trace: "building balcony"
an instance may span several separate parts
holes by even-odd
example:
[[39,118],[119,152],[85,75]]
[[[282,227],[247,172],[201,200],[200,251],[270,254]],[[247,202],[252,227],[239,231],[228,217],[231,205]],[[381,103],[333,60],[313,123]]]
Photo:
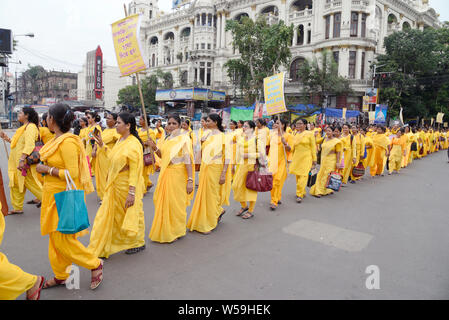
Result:
[[164,45],[170,47],[174,47],[174,45],[175,41],[172,39],[166,39],[168,40],[164,40],[163,43]]
[[190,52],[190,58],[195,59],[205,57],[215,57],[216,55],[216,51],[211,49],[197,49],[199,50],[194,50]]
[[325,4],[324,10],[324,14],[326,15],[332,12],[337,10],[341,10],[342,8],[342,0],[330,0],[329,2]]
[[200,33],[213,33],[215,34],[217,30],[215,27],[211,26],[195,26],[194,28],[194,32],[195,34]]
[[313,9],[306,9],[308,10],[296,11],[294,12],[289,14],[289,18],[290,22],[302,21],[310,19],[312,19],[313,15]]

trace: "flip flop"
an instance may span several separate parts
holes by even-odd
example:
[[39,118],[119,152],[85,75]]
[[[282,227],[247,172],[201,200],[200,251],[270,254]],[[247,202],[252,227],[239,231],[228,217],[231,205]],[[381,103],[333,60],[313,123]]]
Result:
[[[40,300],[40,298],[41,292],[45,283],[46,282],[44,277],[41,276],[37,277],[41,279],[41,281],[38,289],[29,296],[27,295],[26,299],[28,300]],[[37,298],[35,299],[34,298],[37,293]]]
[[[242,220],[243,219],[247,220],[253,218],[254,216],[255,215],[249,212],[248,212],[244,215],[246,216],[242,216]],[[246,218],[244,217],[247,216]]]
[[220,215],[218,219],[218,223],[220,223],[222,218],[226,212],[226,210],[224,210],[221,215]]
[[244,211],[240,211],[235,215],[241,217],[245,212],[249,210],[249,207],[245,208],[242,208],[240,209]]
[[19,215],[24,214],[24,211],[12,211],[8,212],[8,215]]

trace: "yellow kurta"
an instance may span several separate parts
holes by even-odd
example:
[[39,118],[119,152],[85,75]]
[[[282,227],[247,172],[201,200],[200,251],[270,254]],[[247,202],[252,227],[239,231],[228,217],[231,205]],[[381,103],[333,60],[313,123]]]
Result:
[[344,156],[344,161],[343,180],[342,180],[345,185],[348,181],[350,176],[353,168],[354,167],[353,158],[356,158],[357,149],[356,146],[355,138],[353,135],[349,134],[349,135],[345,137],[341,136],[341,140],[343,144]]
[[82,128],[80,131],[79,136],[82,140],[84,146],[86,147],[87,141],[87,134],[88,128],[86,127],[87,128]]
[[290,173],[295,175],[297,184],[296,191],[296,197],[304,198],[306,194],[306,188],[309,174],[312,168],[313,162],[317,162],[317,151],[316,140],[313,132],[309,131],[305,131],[301,133],[297,133],[293,138],[293,142],[290,145],[292,149],[292,159],[289,170]]
[[189,219],[187,223],[187,228],[191,231],[196,231],[204,233],[209,232],[216,228],[218,222],[218,218],[223,212],[221,195],[222,191],[222,185],[218,184],[222,173],[225,161],[225,135],[222,133],[209,136],[202,146],[202,160],[201,169],[199,175],[199,186]]
[[[372,167],[374,164],[374,143],[372,138],[371,136],[373,135],[366,135],[364,141],[365,139],[365,144],[367,156],[363,161],[363,164],[366,170],[368,167]],[[369,146],[372,148],[367,148]]]
[[[281,139],[277,133],[277,131],[273,131],[270,135],[268,141],[268,145],[270,146],[270,150],[268,156],[268,160],[269,170],[273,175],[273,188],[271,191],[271,203],[277,206],[278,202],[282,200],[282,190],[285,182],[287,178],[287,164],[289,153],[285,149],[282,143]],[[284,133],[284,138],[290,146],[293,136],[287,133]]]
[[393,138],[391,142],[391,148],[389,160],[389,172],[391,173],[394,171],[400,171],[402,165],[403,155],[405,150],[406,144],[405,136],[401,136],[401,138]]
[[36,170],[36,165],[32,165],[26,172],[26,177],[23,176],[21,171],[17,169],[22,154],[30,155],[34,150],[36,141],[38,140],[39,132],[35,124],[30,123],[19,128],[11,139],[11,149],[10,156],[8,160],[8,173],[11,199],[12,205],[15,211],[22,211],[25,194],[27,189],[31,191],[37,199],[42,200],[42,185],[38,177]]
[[[246,188],[246,180],[248,172],[254,170],[254,166],[258,157],[258,154],[256,150],[256,137],[253,137],[247,140],[244,136],[237,139],[237,157],[236,155],[237,165],[236,170],[234,178],[232,185],[232,189],[234,193],[234,200],[241,203],[249,201],[250,202],[257,202],[257,192]],[[244,160],[244,153],[248,154],[249,158]],[[258,148],[260,149],[261,145],[259,140],[259,144]]]
[[310,190],[310,194],[316,196],[328,195],[334,192],[333,190],[326,188],[327,181],[330,173],[336,171],[337,161],[337,153],[343,151],[343,144],[340,139],[334,138],[330,140],[326,138],[321,146],[322,149],[320,170],[317,175],[316,184],[312,186]]
[[[144,188],[144,193],[146,193],[147,188],[152,186],[153,184],[149,176],[154,174],[155,172],[155,165],[151,165],[147,166],[144,165],[143,174],[145,189]],[[156,144],[156,136],[153,130],[149,129],[148,128],[148,132],[142,128],[141,127],[138,131],[138,133],[140,138],[144,143],[148,141],[148,135]]]
[[39,132],[42,142],[45,144],[49,141],[54,138],[54,133],[50,133],[52,132],[46,127],[39,127]]
[[[98,197],[102,200],[104,196],[104,193],[107,181],[107,177],[109,170],[109,160],[106,153],[104,148],[97,148],[95,166],[95,170],[96,174],[95,176],[96,186]],[[108,150],[112,150],[112,149],[116,143],[120,138],[120,136],[115,128],[111,129],[107,128],[101,133],[101,137]]]
[[[33,275],[27,273],[17,266],[10,263],[7,258],[4,254],[0,252],[0,300],[14,300],[22,294],[33,287],[37,280],[37,277]],[[3,239],[5,227],[5,222],[3,214],[0,213],[0,246]],[[0,204],[0,210],[1,208],[1,202]]]
[[187,185],[188,175],[186,165],[182,159],[186,156],[191,157],[192,167],[192,174],[194,174],[193,153],[191,141],[189,135],[182,134],[174,138],[165,140],[160,146],[161,158],[161,169],[153,199],[155,207],[155,212],[149,237],[152,241],[162,243],[170,243],[186,235],[187,208],[190,204],[194,192],[190,195],[187,194]]
[[[89,247],[88,247],[96,256],[108,258],[111,255],[124,250],[142,247],[145,245],[145,226],[143,205],[142,201],[144,189],[143,174],[143,147],[136,137],[129,135],[124,141],[119,140],[111,151],[107,146],[103,146],[109,160],[110,168],[102,204],[97,212],[93,226]],[[135,187],[135,201],[132,207],[125,209],[125,205],[129,192],[130,185]]]
[[388,146],[390,143],[390,139],[384,134],[377,134],[373,136],[374,150],[374,158],[373,165],[370,170],[371,176],[379,175],[383,174],[386,162],[386,154]]
[[93,186],[90,178],[86,155],[84,149],[81,139],[77,136],[70,133],[67,133],[57,138],[52,140],[41,149],[41,159],[46,165],[59,169],[59,177],[45,175],[44,179],[42,204],[41,213],[41,232],[42,236],[49,235],[49,257],[50,263],[56,278],[60,280],[64,280],[68,278],[70,273],[70,267],[73,263],[91,270],[96,268],[100,265],[100,260],[89,252],[83,244],[77,240],[78,237],[87,234],[87,229],[77,234],[63,234],[57,231],[59,219],[54,194],[62,192],[66,190],[66,182],[64,172],[67,169],[79,190],[84,190],[86,195],[93,192]]

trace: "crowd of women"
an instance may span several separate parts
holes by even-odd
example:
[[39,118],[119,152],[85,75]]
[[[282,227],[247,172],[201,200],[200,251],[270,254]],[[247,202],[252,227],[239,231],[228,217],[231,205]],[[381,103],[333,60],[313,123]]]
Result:
[[[101,128],[97,114],[89,111],[80,121],[81,127],[75,135],[71,130],[75,116],[67,105],[59,104],[51,107],[41,122],[33,108],[24,108],[18,117],[22,125],[11,139],[2,131],[0,137],[11,144],[8,172],[12,210],[9,215],[22,214],[26,190],[31,191],[36,198],[27,203],[41,208],[40,226],[42,236],[49,236],[48,256],[54,275],[50,280],[27,273],[7,260],[6,256],[0,253],[0,299],[14,299],[27,291],[27,299],[38,300],[43,289],[64,285],[69,276],[72,263],[92,271],[91,289],[95,289],[102,283],[104,260],[117,253],[135,254],[145,249],[145,224],[143,198],[154,185],[154,216],[148,236],[153,242],[172,243],[186,235],[187,229],[208,235],[217,228],[230,203],[231,191],[234,199],[242,207],[234,214],[245,220],[254,218],[258,192],[247,187],[247,174],[258,168],[272,177],[270,209],[275,211],[282,202],[284,184],[290,173],[296,178],[296,202],[301,203],[306,196],[308,185],[310,195],[319,198],[336,192],[329,185],[329,175],[340,174],[343,186],[361,180],[367,168],[370,176],[383,176],[386,168],[389,174],[398,173],[413,162],[439,150],[448,149],[448,131],[423,128],[369,126],[365,127],[349,124],[318,127],[301,118],[291,124],[279,118],[270,131],[263,120],[230,122],[226,131],[218,114],[211,114],[201,120],[201,130],[193,131],[189,120],[182,121],[178,115],[169,116],[165,129],[158,121],[155,129],[148,128],[148,119],[141,117],[138,130],[135,117],[129,113],[109,114],[107,118],[107,128]],[[67,176],[71,176],[77,188],[88,194],[96,191],[101,204],[94,219],[88,247],[84,246],[78,239],[88,233],[87,229],[74,234],[66,234],[58,231],[58,212],[54,195],[66,190]],[[39,142],[43,143],[38,164],[28,161]],[[0,214],[0,243],[5,229],[4,218]],[[159,171],[157,182],[152,182],[150,176]],[[199,172],[197,182],[195,172]],[[192,204],[189,216],[187,211]]]

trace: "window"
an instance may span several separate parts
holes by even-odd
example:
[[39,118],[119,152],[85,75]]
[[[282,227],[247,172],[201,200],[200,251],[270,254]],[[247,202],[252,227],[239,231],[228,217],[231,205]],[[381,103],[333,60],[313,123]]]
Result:
[[334,60],[338,66],[339,62],[339,51],[335,51],[334,50],[333,55]]
[[333,37],[336,38],[340,37],[341,23],[341,13],[336,13],[334,16],[334,22]]
[[210,50],[211,50],[211,45],[209,42],[207,45],[207,49]]
[[349,54],[349,78],[351,79],[355,79],[355,74],[356,62],[356,58],[357,52],[355,51],[350,51]]
[[362,52],[361,73],[361,79],[363,80],[365,77],[365,52]]
[[326,29],[325,34],[325,39],[329,39],[330,33],[330,22],[331,16],[329,15],[330,16],[326,16],[325,19],[326,26],[325,31]]
[[299,81],[300,79],[298,72],[299,72],[301,65],[304,63],[305,59],[300,57],[298,58],[296,58],[292,63],[290,69],[290,78],[294,81]]
[[362,38],[366,37],[366,25],[367,15],[366,13],[362,13],[361,28],[361,36]]
[[308,30],[308,36],[307,43],[310,44],[311,42],[311,30]]
[[300,25],[298,29],[298,33],[297,42],[298,45],[303,45],[304,43],[304,26],[302,25]]
[[205,50],[204,49],[206,48],[205,43],[202,43],[201,45],[201,49]]
[[356,12],[352,12],[351,17],[350,34],[351,37],[357,37],[358,33],[358,28],[359,14]]

